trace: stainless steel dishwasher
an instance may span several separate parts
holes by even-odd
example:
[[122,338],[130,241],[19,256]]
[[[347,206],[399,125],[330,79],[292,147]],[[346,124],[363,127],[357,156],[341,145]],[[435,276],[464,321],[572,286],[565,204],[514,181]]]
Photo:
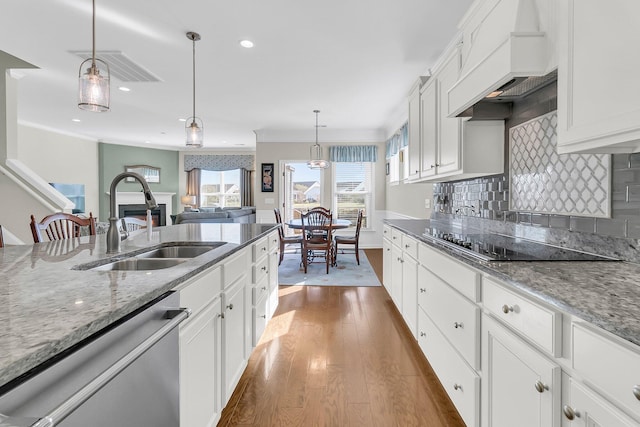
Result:
[[29,426],[36,427],[60,426],[69,427],[104,427],[109,426],[128,427],[175,427],[179,425],[179,373],[178,324],[190,314],[188,309],[179,308],[179,294],[169,293],[133,313],[107,330],[90,337],[56,360],[49,362],[17,384],[10,384],[0,397],[0,427],[10,426],[17,427]]

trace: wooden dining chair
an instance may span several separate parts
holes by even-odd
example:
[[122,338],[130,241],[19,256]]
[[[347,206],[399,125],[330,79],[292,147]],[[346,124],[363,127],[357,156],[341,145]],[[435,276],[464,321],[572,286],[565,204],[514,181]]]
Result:
[[130,232],[145,228],[147,228],[147,224],[146,221],[139,218],[133,217],[125,217],[121,219],[121,225],[122,229],[126,232]]
[[0,226],[0,248],[3,248],[4,246],[3,234],[2,230],[2,226]]
[[43,230],[50,241],[79,237],[81,227],[88,227],[88,235],[96,235],[96,226],[95,219],[90,212],[88,218],[81,218],[75,215],[60,212],[46,216],[39,222],[36,221],[34,215],[31,215],[31,221],[30,225],[34,243],[39,243],[44,241],[42,234]]
[[316,206],[308,210],[308,212],[312,212],[317,211],[323,212],[327,214],[331,214],[331,210],[320,206]]
[[302,235],[290,236],[285,236],[284,226],[279,208],[275,208],[274,211],[276,221],[279,225],[278,229],[280,246],[280,250],[279,265],[282,263],[284,256],[285,245],[290,244],[299,245],[302,252]]
[[[330,265],[332,262],[332,252],[333,244],[331,236],[332,234],[332,215],[319,211],[305,213],[301,217],[302,231],[302,255],[304,268],[304,272],[307,273],[307,267],[310,262],[309,258],[314,258],[317,256],[324,256],[326,265],[326,272],[328,275]],[[322,231],[327,234],[321,234],[317,231]]]
[[[338,252],[338,245],[354,245],[354,247],[357,264],[360,265],[359,258],[359,236],[363,218],[363,211],[361,208],[358,213],[355,235],[351,236],[344,236],[336,235],[334,238],[334,252],[333,250],[334,258],[333,262],[335,265]],[[342,253],[345,254],[344,249],[342,249]]]

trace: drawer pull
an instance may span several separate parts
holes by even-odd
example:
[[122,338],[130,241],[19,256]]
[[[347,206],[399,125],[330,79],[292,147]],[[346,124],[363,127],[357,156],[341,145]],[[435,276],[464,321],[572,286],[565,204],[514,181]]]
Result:
[[548,385],[544,384],[539,379],[535,384],[535,388],[539,393],[543,393],[545,390],[549,390],[549,389]]
[[411,245],[407,244],[405,244],[405,248],[407,249],[411,247]]
[[260,317],[264,319],[266,319],[266,315],[261,315]]
[[579,419],[580,415],[581,414],[577,411],[576,411],[571,407],[567,405],[563,405],[563,412],[566,418],[570,420],[574,420],[574,418],[578,417]]
[[420,334],[421,337],[426,337],[426,333],[421,331]]
[[462,385],[460,385],[456,383],[453,386],[454,390],[458,390],[462,391]]
[[268,287],[264,286],[261,288],[263,291],[267,290],[267,288]]
[[266,266],[263,266],[261,269],[261,270],[266,271]]
[[640,400],[640,385],[635,385],[632,390],[633,394],[636,398],[638,400]]
[[226,306],[227,309],[232,310],[234,306],[232,305],[234,304],[230,304]]
[[267,250],[267,248],[266,247],[262,247],[261,249],[263,252]]
[[459,328],[463,328],[463,323],[455,322],[454,323],[454,328],[458,329]]
[[420,293],[425,293],[426,292],[426,288],[420,288],[419,291],[420,289]]
[[514,310],[513,306],[509,306],[505,304],[505,305],[502,306],[502,309],[503,313],[508,314],[509,312],[513,312]]

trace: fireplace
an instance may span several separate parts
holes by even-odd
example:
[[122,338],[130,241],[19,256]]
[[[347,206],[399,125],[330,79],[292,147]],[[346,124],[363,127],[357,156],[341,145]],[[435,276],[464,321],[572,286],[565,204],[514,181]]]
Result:
[[[146,214],[147,208],[145,204],[122,204],[118,206],[118,218],[129,217],[133,217],[146,220]],[[152,224],[154,226],[166,226],[166,204],[159,204],[155,209],[151,210]]]

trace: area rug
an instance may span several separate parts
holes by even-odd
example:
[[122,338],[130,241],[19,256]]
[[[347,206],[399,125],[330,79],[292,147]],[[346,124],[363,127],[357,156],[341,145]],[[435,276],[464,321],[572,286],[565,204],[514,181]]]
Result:
[[355,254],[338,254],[337,266],[329,268],[329,274],[326,274],[326,267],[323,262],[313,263],[308,266],[307,274],[304,273],[304,269],[301,265],[301,257],[299,253],[293,254],[285,254],[283,261],[278,270],[279,282],[280,285],[303,285],[326,286],[379,286],[381,285],[365,253],[361,250],[359,255],[360,259],[360,265],[356,264]]

